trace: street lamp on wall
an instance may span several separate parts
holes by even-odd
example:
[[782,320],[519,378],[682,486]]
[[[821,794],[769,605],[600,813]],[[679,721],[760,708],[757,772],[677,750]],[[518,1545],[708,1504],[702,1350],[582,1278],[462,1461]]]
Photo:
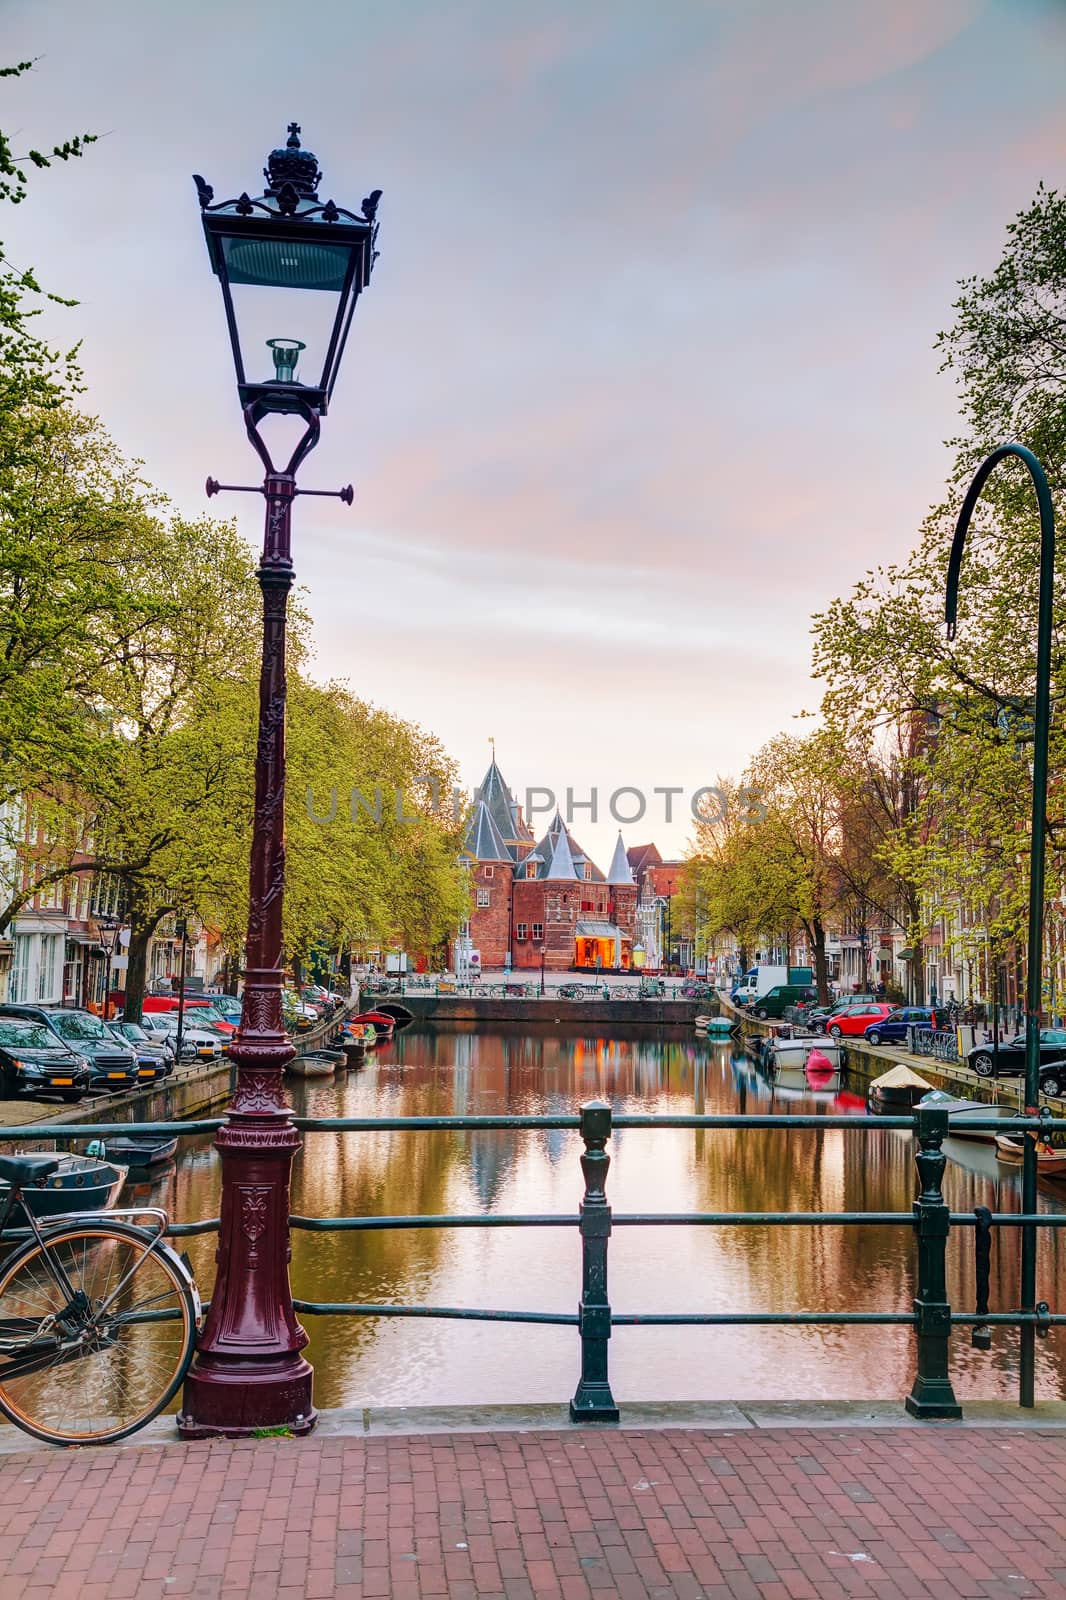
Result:
[[[206,485],[209,497],[228,487],[264,495],[266,508],[264,541],[258,577],[263,597],[263,629],[245,981],[241,1021],[229,1051],[237,1069],[236,1092],[216,1141],[223,1170],[218,1271],[206,1324],[186,1384],[179,1430],[185,1437],[242,1436],[268,1426],[306,1434],[314,1425],[311,1367],[301,1353],[308,1339],[295,1317],[289,1280],[289,1189],[293,1156],[300,1143],[282,1092],[282,1070],[294,1054],[282,1011],[287,600],[294,578],[291,550],[291,507],[297,494],[334,494],[350,505],[354,491],[298,490],[294,474],[316,443],[331,399],[358,297],[369,281],[374,261],[379,191],[372,191],[355,214],[317,196],[322,176],[315,156],[301,147],[299,125],[291,123],[287,143],[268,156],[264,194],[215,204],[212,186],[195,176],[211,266],[220,283],[245,430],[266,471],[262,486]],[[273,414],[298,418],[304,428],[285,465],[274,464],[260,425]]]

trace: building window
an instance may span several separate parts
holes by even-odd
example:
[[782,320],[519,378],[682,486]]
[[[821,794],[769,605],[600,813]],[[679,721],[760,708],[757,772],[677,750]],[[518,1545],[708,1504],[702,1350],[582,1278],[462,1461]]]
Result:
[[591,879],[591,865],[587,862],[584,867],[584,877],[587,881]]
[[478,907],[488,907],[490,904],[490,890],[486,887],[479,887],[477,890],[477,903]]
[[60,938],[58,934],[49,934],[41,936],[40,947],[40,963],[38,971],[37,997],[41,1002],[61,998],[55,992],[61,982],[61,978],[57,971],[57,961],[59,956]]
[[519,942],[527,941],[527,935],[528,931],[527,924],[523,922],[518,922],[516,930],[516,936]]
[[27,993],[31,936],[15,934],[13,941],[14,946],[12,967],[9,983],[9,998],[13,1001],[21,1001],[27,998]]
[[543,924],[537,923],[532,923],[532,938],[534,942],[543,942],[544,932]]
[[527,879],[535,879],[537,875],[537,863],[531,860],[526,867],[526,875]]
[[494,874],[494,870],[491,865],[483,866],[483,877],[490,880]]

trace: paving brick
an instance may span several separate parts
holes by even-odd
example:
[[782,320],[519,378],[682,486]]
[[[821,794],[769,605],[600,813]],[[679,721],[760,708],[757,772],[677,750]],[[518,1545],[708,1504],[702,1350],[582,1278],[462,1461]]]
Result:
[[731,1434],[690,1432],[472,1435],[465,1438],[260,1440],[62,1454],[36,1451],[0,1459],[0,1595],[6,1600],[328,1600],[589,1600],[616,1595],[621,1600],[993,1600],[1066,1595],[1066,1518],[1046,1510],[1062,1504],[1066,1478],[1066,1435],[1005,1428],[914,1430],[762,1430]]

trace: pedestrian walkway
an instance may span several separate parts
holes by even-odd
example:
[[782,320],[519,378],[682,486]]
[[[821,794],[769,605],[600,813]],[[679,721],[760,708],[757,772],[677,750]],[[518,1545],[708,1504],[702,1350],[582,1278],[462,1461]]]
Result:
[[6,1600],[153,1600],[176,1595],[205,1600],[429,1600],[535,1600],[539,1597],[697,1597],[701,1600],[831,1600],[837,1597],[1066,1597],[1066,1428],[1049,1426],[842,1426],[395,1433],[387,1436],[324,1431],[300,1441],[282,1438],[57,1452],[37,1450],[0,1457],[0,1595]]

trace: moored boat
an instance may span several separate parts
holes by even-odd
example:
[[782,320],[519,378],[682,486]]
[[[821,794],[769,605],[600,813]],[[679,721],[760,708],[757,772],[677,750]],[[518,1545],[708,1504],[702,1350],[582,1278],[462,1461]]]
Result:
[[738,1024],[724,1016],[715,1016],[697,1015],[693,1022],[697,1032],[704,1032],[710,1035],[728,1036]]
[[918,1106],[936,1106],[948,1111],[949,1132],[952,1137],[994,1143],[997,1137],[994,1129],[977,1129],[971,1126],[975,1121],[1008,1120],[1021,1115],[1016,1108],[999,1104],[987,1104],[979,1101],[953,1096],[942,1090],[937,1089],[929,1092],[918,1101]]
[[286,1075],[308,1079],[329,1077],[334,1075],[336,1068],[335,1061],[316,1054],[309,1054],[295,1057],[285,1067]]
[[813,1051],[819,1053],[828,1065],[821,1070],[838,1070],[843,1063],[843,1048],[840,1042],[826,1036],[808,1035],[773,1038],[766,1043],[765,1054],[768,1064],[772,1061],[775,1067],[788,1066],[806,1067]]
[[[127,1167],[94,1156],[71,1154],[59,1156],[59,1167],[47,1177],[35,1181],[22,1189],[21,1202],[37,1219],[74,1213],[107,1210],[115,1205],[126,1179]],[[9,1186],[0,1182],[0,1209],[6,1202]],[[18,1211],[14,1215],[14,1226],[18,1225]]]
[[133,1169],[142,1169],[161,1165],[173,1158],[177,1149],[177,1135],[139,1134],[126,1135],[109,1137],[105,1140],[93,1142],[101,1144],[103,1157]]
[[932,1091],[933,1085],[902,1063],[882,1074],[871,1082],[868,1089],[868,1102],[871,1114],[898,1115],[909,1113],[921,1098]]
[[358,1014],[350,1019],[350,1024],[372,1024],[379,1039],[383,1037],[390,1037],[395,1027],[395,1019],[379,1010],[370,1010]]
[[[1037,1140],[1037,1170],[1039,1175],[1048,1175],[1066,1171],[1066,1149],[1058,1149],[1042,1140]],[[1024,1158],[1024,1135],[995,1135],[996,1157],[1001,1162],[1020,1166]]]
[[413,1013],[406,1007],[396,1002],[384,1001],[379,1004],[377,1009],[380,1014],[391,1021],[396,1031],[400,1030],[410,1025],[414,1018]]

